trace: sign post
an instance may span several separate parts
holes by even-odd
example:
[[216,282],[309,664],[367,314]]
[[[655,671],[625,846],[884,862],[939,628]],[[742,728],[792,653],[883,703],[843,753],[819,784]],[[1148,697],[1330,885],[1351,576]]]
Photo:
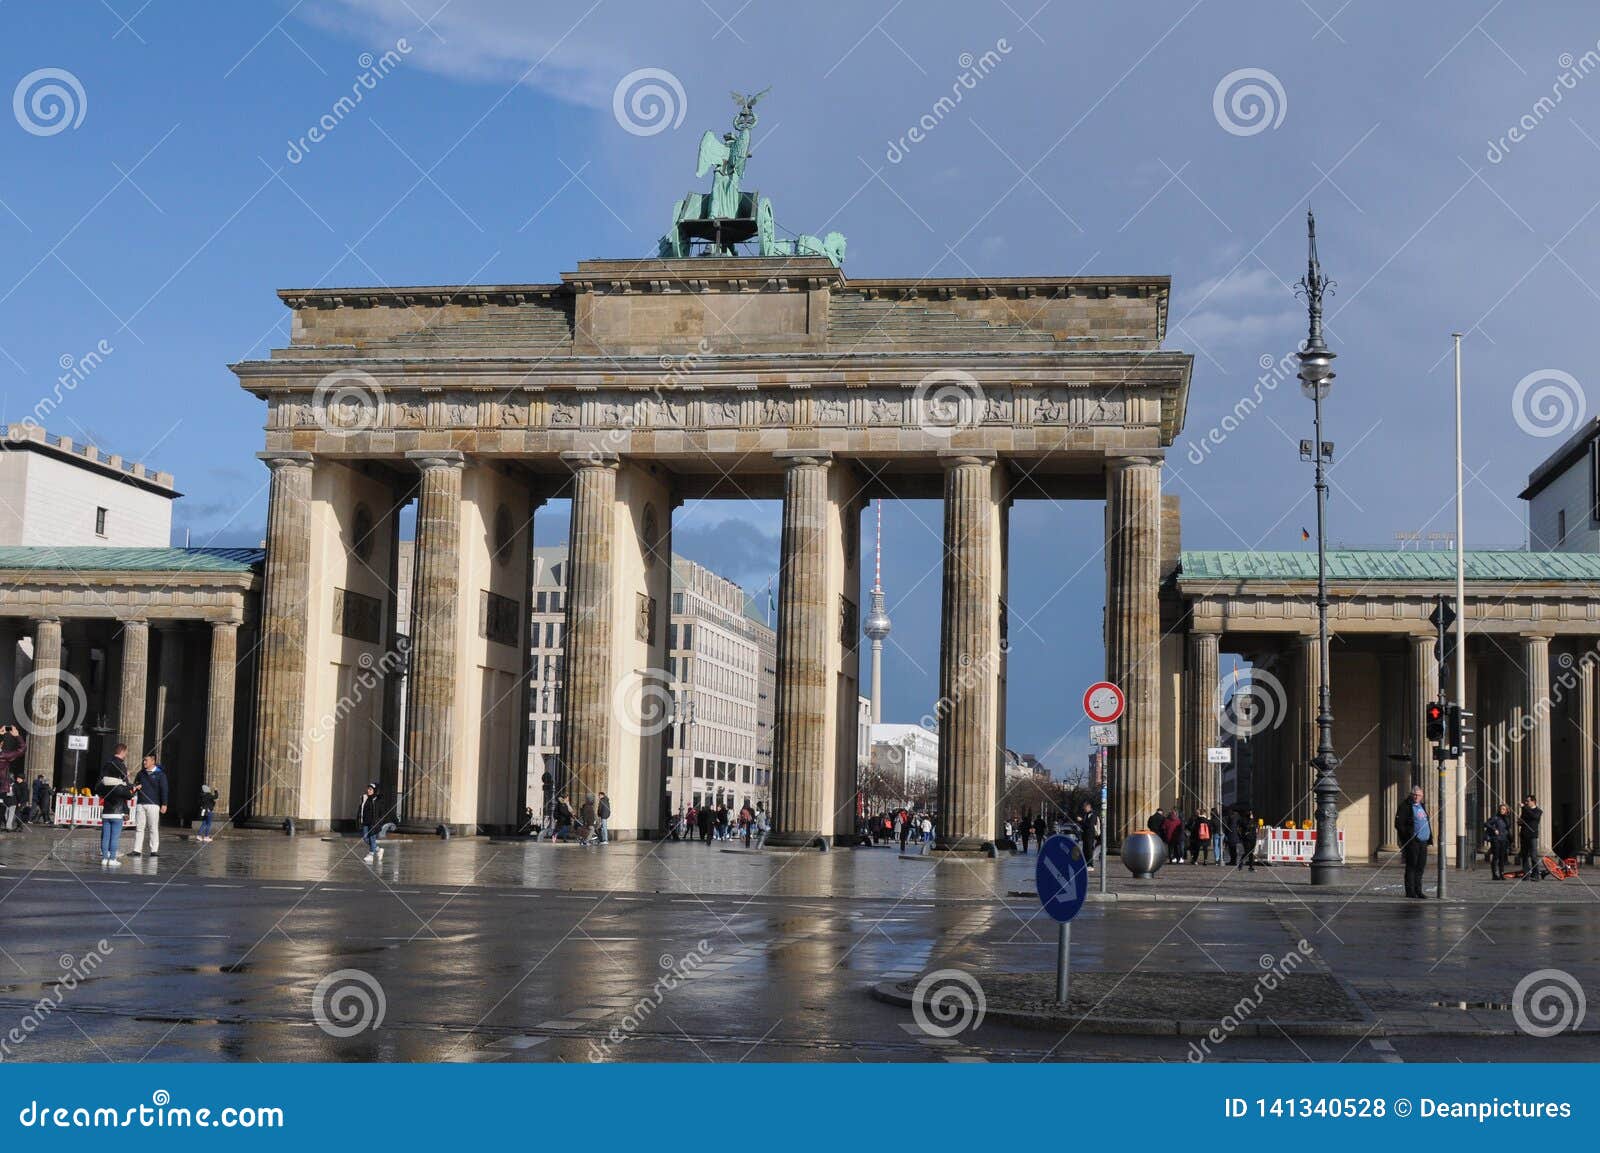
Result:
[[1101,833],[1098,844],[1099,866],[1099,888],[1102,895],[1108,892],[1107,846],[1110,825],[1108,807],[1109,747],[1118,745],[1116,724],[1125,710],[1125,696],[1118,686],[1108,680],[1091,684],[1084,694],[1083,702],[1085,714],[1091,722],[1091,737],[1101,750],[1100,799],[1099,816],[1101,824]]
[[1082,909],[1087,897],[1087,869],[1081,845],[1077,838],[1055,834],[1047,839],[1040,849],[1036,867],[1036,888],[1043,910],[1059,924],[1056,976],[1056,1001],[1065,1006],[1069,999],[1071,930],[1070,923]]

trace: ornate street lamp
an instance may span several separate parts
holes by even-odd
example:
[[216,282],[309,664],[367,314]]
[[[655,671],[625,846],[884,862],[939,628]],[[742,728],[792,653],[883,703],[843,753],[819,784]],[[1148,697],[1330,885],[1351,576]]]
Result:
[[[1305,345],[1299,353],[1301,389],[1314,403],[1314,436],[1309,455],[1315,460],[1315,479],[1318,573],[1317,598],[1318,626],[1318,747],[1312,765],[1316,772],[1314,790],[1316,801],[1316,841],[1309,874],[1313,885],[1334,884],[1343,866],[1338,847],[1338,797],[1340,790],[1336,777],[1338,762],[1333,745],[1331,704],[1325,511],[1327,490],[1326,466],[1332,455],[1332,445],[1322,439],[1322,402],[1331,390],[1333,353],[1324,342],[1322,327],[1322,300],[1331,283],[1322,272],[1316,246],[1314,214],[1308,211],[1308,270],[1298,287],[1307,300],[1309,329]],[[1302,459],[1308,455],[1302,444]]]

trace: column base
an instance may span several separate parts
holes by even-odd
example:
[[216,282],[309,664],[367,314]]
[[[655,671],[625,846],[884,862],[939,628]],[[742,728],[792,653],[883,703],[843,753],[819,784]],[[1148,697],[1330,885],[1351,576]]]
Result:
[[834,838],[817,833],[780,833],[774,832],[767,837],[766,845],[781,848],[814,848],[827,853],[832,847]]
[[970,857],[996,859],[999,855],[999,848],[995,842],[984,842],[975,847],[969,843],[943,844],[936,842],[933,849],[934,854],[950,857]]

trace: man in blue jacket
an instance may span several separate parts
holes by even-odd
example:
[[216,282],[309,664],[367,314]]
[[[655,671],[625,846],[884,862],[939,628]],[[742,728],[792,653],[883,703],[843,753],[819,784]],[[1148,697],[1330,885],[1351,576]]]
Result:
[[135,818],[135,845],[131,856],[140,856],[148,836],[149,848],[148,856],[158,856],[160,816],[167,811],[169,791],[168,779],[152,754],[146,754],[134,782],[136,803]]

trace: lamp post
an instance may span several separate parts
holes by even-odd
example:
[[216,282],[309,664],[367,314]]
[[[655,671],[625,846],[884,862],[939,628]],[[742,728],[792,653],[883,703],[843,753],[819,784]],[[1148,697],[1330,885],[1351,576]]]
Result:
[[1331,283],[1322,272],[1316,246],[1314,214],[1308,211],[1308,269],[1299,287],[1308,304],[1308,336],[1299,355],[1302,390],[1314,404],[1314,437],[1310,450],[1315,463],[1315,482],[1318,570],[1317,599],[1319,667],[1317,730],[1318,746],[1312,765],[1316,772],[1314,790],[1316,801],[1316,843],[1310,867],[1312,885],[1334,884],[1343,866],[1338,847],[1338,761],[1333,745],[1331,702],[1325,509],[1327,492],[1326,467],[1333,447],[1322,439],[1322,402],[1331,390],[1333,353],[1324,342],[1322,327],[1322,301]]

